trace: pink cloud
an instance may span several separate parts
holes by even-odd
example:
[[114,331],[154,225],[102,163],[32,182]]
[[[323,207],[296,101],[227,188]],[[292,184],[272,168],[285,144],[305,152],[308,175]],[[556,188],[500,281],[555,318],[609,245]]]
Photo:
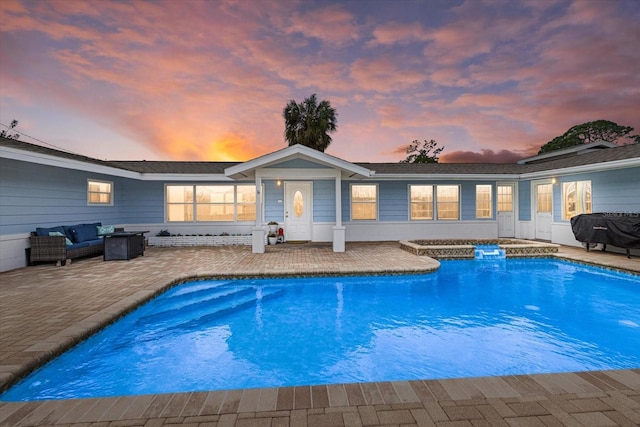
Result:
[[386,23],[376,27],[373,32],[373,39],[368,45],[373,48],[377,45],[389,45],[407,43],[414,41],[427,41],[431,39],[429,32],[425,29],[421,23],[417,22],[410,23],[398,22],[394,22]]
[[359,38],[359,32],[358,28],[355,24],[355,17],[341,5],[336,4],[323,7],[302,13],[294,12],[291,17],[290,23],[286,30],[289,33],[293,34],[298,33],[327,42],[334,45],[342,45]]

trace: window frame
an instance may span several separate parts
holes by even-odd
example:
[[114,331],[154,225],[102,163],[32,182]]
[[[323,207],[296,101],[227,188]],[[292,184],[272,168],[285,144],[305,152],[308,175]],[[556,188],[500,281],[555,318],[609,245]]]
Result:
[[[496,209],[498,214],[503,212],[507,212],[512,213],[514,210],[514,186],[509,184],[499,184],[496,188],[496,194],[497,204]],[[509,193],[502,193],[499,191],[503,188],[509,188]],[[509,199],[508,202],[500,200],[507,195]],[[508,203],[510,209],[504,209],[503,206]]]
[[[574,216],[582,214],[589,214],[593,212],[593,189],[591,180],[577,180],[575,181],[566,181],[562,182],[562,220],[569,221]],[[573,185],[573,204],[574,208],[573,211],[569,211],[568,206],[569,202],[568,195],[569,185]],[[579,198],[583,198],[583,203],[579,203]],[[578,197],[578,193],[580,193],[580,197]]]
[[[442,185],[436,185],[435,197],[436,217],[438,221],[461,221],[461,185],[457,184],[444,184]],[[457,206],[456,214],[456,218],[445,218],[441,216],[441,212],[453,212],[453,211],[441,209],[441,204],[450,203],[454,202],[442,202],[439,200],[438,189],[447,187],[456,187],[456,194],[457,198],[455,203]]]
[[[435,200],[434,193],[435,193],[434,188],[437,186],[433,184],[409,184],[409,190],[408,188],[409,198],[409,221],[433,221],[435,217],[435,208],[434,204]],[[414,201],[413,196],[413,191],[412,191],[414,187],[430,187],[430,201],[424,202],[418,201]],[[413,214],[414,210],[413,207],[417,205],[430,205],[430,209],[425,209],[425,211],[430,211],[430,217],[416,217],[415,219]]]
[[[493,219],[493,185],[489,184],[476,184],[475,189],[475,219]],[[479,190],[488,186],[488,193],[482,193],[482,195],[488,194],[488,200],[482,200],[482,203],[489,203],[487,208],[479,206],[480,199],[479,198],[480,195]],[[480,213],[480,211],[487,211],[488,209],[488,213]]]
[[[350,210],[350,217],[351,221],[363,221],[365,222],[378,221],[379,217],[379,187],[377,183],[368,184],[360,183],[352,183],[349,188]],[[362,201],[354,202],[354,187],[358,186],[365,187],[373,187],[375,190],[375,195],[374,193],[375,200],[371,202],[369,201]],[[374,218],[354,218],[354,205],[369,205],[374,204]]]
[[[257,212],[255,207],[253,218],[249,219],[239,219],[239,206],[257,205],[257,199],[258,195],[253,184],[220,183],[218,184],[179,184],[165,184],[165,221],[168,223],[206,223],[210,224],[233,223],[246,223],[255,222]],[[229,202],[225,200],[210,202],[198,201],[198,187],[232,187],[233,193],[233,201]],[[233,206],[233,217],[230,219],[216,219],[198,220],[198,206],[202,208],[216,206]],[[191,200],[184,202],[171,202],[169,199],[169,187],[182,187],[191,188]],[[175,206],[182,205],[186,207],[190,207],[190,213],[191,219],[185,220],[171,220],[169,216],[169,208],[171,205]],[[247,187],[252,187],[254,190],[254,202],[238,202],[238,186]]]
[[[87,206],[113,206],[114,202],[114,182],[102,180],[87,178]],[[90,187],[92,183],[99,184],[97,185],[105,184],[109,184],[109,191],[92,191]],[[109,202],[91,201],[91,195],[102,195],[106,193],[109,197]]]

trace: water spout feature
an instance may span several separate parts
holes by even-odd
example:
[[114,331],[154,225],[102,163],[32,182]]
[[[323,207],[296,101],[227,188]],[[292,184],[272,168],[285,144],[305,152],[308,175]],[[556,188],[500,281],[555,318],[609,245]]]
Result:
[[480,260],[488,260],[505,259],[506,257],[504,248],[503,250],[497,245],[476,245],[474,251],[475,259]]

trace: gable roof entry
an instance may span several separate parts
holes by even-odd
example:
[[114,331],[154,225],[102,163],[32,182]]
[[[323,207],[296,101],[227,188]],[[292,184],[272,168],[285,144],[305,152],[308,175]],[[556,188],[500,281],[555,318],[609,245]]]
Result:
[[350,178],[365,178],[373,176],[375,172],[367,168],[338,158],[299,144],[296,144],[243,163],[225,169],[225,176],[235,179],[245,179],[255,177],[255,173],[257,169],[275,165],[294,159],[303,159],[318,164],[341,170],[343,174]]

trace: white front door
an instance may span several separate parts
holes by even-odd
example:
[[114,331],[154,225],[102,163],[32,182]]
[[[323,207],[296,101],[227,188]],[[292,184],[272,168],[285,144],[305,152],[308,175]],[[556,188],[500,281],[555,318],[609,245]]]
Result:
[[288,241],[308,241],[312,239],[312,182],[306,182],[286,181],[285,184],[285,239]]
[[515,237],[515,226],[514,203],[514,185],[510,184],[505,185],[497,185],[497,207],[498,231],[498,237]]
[[535,221],[536,225],[535,238],[543,240],[551,240],[552,209],[553,187],[550,183],[536,184],[536,195],[535,199],[536,203],[536,216]]

